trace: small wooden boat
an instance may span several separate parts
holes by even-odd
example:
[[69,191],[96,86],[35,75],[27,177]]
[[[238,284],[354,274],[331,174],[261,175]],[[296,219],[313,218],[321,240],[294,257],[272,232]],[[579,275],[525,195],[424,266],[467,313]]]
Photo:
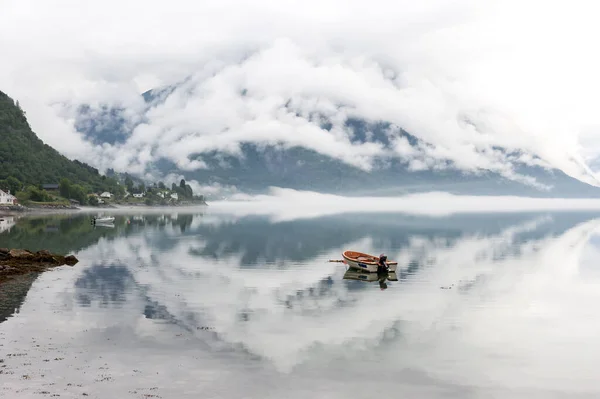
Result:
[[[351,267],[360,270],[367,271],[373,273],[377,273],[377,266],[379,257],[359,252],[353,251],[345,251],[342,255],[346,263]],[[395,272],[397,267],[397,262],[393,261],[387,261],[389,268],[389,272]]]
[[[350,268],[344,273],[343,279],[352,280],[364,281],[369,282],[373,282],[378,281],[379,277],[376,273],[364,272],[366,271],[351,269]],[[388,272],[386,280],[389,281],[398,281],[397,277],[396,272]]]

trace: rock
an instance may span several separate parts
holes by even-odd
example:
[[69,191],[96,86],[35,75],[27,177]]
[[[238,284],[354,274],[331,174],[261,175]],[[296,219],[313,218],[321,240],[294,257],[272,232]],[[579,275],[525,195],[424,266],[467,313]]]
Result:
[[59,262],[53,254],[46,250],[40,250],[42,251],[38,251],[35,255],[35,260],[38,262],[47,262],[55,264]]
[[13,249],[8,252],[10,258],[22,259],[33,258],[34,254],[31,252],[27,250],[21,249]]
[[78,259],[72,255],[65,257],[61,255],[53,254],[49,251],[45,250],[41,250],[35,253],[24,249],[14,249],[5,251],[4,255],[0,254],[0,282],[17,275],[35,272],[42,272],[52,267],[67,265],[72,266],[78,263]]
[[2,272],[5,273],[9,273],[16,272],[14,273],[18,272],[18,269],[13,267],[7,266],[3,266]]
[[73,255],[69,255],[64,258],[65,264],[72,266],[78,263],[78,259],[74,256]]
[[8,255],[7,254],[9,253],[9,249],[7,248],[0,248],[0,254]]

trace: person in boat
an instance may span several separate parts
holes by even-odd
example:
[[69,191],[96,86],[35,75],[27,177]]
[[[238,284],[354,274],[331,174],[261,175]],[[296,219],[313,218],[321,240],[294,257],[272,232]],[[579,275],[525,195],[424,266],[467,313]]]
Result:
[[387,285],[385,281],[386,281],[388,276],[389,266],[387,263],[387,257],[384,253],[379,256],[378,263],[377,272],[379,279],[378,277],[378,282],[381,290],[383,290],[387,289]]
[[387,273],[389,270],[389,266],[387,263],[387,256],[384,254],[379,255],[377,271],[379,273]]

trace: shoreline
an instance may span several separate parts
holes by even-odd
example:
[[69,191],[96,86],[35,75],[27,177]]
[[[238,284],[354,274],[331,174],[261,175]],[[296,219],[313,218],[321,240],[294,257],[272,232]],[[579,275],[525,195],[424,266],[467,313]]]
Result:
[[45,207],[36,207],[32,208],[28,207],[4,207],[0,206],[0,216],[22,216],[34,214],[42,214],[63,213],[67,213],[76,212],[80,210],[79,208],[70,207],[66,207],[62,208],[56,207],[49,208]]
[[207,203],[202,204],[168,205],[160,206],[142,204],[130,205],[90,206],[58,206],[54,207],[50,206],[37,207],[15,206],[0,206],[0,216],[19,216],[34,215],[53,214],[76,213],[105,212],[129,210],[131,211],[158,210],[194,209],[208,207]]

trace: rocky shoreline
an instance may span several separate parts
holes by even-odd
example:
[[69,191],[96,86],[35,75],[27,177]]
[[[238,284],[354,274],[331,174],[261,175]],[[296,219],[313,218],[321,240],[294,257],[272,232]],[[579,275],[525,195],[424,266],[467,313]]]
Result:
[[16,249],[0,248],[0,283],[13,277],[34,272],[43,272],[50,268],[66,265],[72,266],[78,263],[78,259],[72,255],[64,256],[52,253],[46,250],[34,252],[24,249]]

